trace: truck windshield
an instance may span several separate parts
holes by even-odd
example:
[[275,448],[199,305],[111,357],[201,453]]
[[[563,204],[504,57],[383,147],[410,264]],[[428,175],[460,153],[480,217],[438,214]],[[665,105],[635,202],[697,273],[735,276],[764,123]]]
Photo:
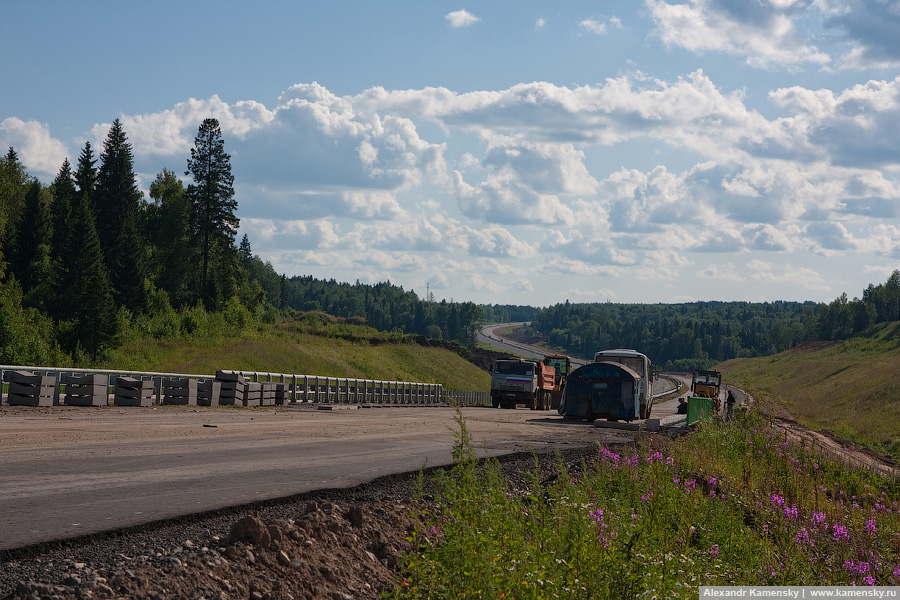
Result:
[[513,362],[503,363],[499,362],[495,364],[495,372],[499,374],[508,375],[514,375],[531,376],[533,373],[533,365],[519,362]]

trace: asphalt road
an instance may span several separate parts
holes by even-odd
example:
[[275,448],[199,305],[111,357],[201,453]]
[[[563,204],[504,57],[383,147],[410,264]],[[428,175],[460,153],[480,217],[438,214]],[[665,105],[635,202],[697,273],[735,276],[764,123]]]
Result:
[[[364,408],[353,410],[202,408],[167,406],[152,408],[112,407],[12,407],[0,406],[0,549],[12,548],[247,503],[321,489],[352,486],[384,475],[450,464],[458,413],[449,408]],[[566,422],[555,412],[466,408],[461,412],[478,453],[494,455],[587,444],[624,442],[632,439],[633,432],[598,428],[584,422]]]

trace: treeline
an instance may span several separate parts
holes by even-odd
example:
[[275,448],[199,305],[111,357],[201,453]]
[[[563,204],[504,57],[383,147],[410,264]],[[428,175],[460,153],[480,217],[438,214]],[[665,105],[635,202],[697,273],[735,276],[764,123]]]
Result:
[[900,271],[895,271],[885,284],[868,286],[862,297],[849,300],[845,294],[828,304],[785,302],[759,303],[737,302],[702,302],[678,304],[559,304],[542,310],[533,318],[530,332],[576,356],[590,359],[596,351],[614,348],[633,348],[647,354],[656,365],[668,370],[689,370],[708,367],[731,358],[762,356],[776,353],[803,342],[842,340],[861,333],[871,326],[900,320]]
[[338,316],[361,317],[380,330],[417,334],[472,345],[483,313],[473,303],[430,302],[391,284],[355,285],[277,274],[270,264],[254,256],[246,234],[237,246],[234,239],[239,224],[230,162],[217,120],[207,118],[200,126],[183,174],[191,176],[187,185],[172,171],[164,169],[149,186],[149,201],[138,188],[131,145],[119,120],[112,124],[99,156],[87,142],[74,166],[66,158],[49,187],[30,176],[13,147],[0,158],[0,364],[90,365],[128,337],[147,336],[163,339],[237,331],[251,323],[271,322],[293,310],[322,310]]
[[[197,320],[197,310],[217,312],[227,309],[251,312],[263,306],[264,293],[240,266],[234,240],[238,224],[229,156],[225,151],[218,122],[209,118],[201,124],[184,173],[192,178],[187,187],[172,171],[164,170],[150,186],[150,202],[137,187],[132,147],[119,120],[112,124],[99,156],[88,141],[74,166],[66,158],[49,187],[30,176],[12,147],[0,160],[0,360],[21,364],[91,362],[130,331],[154,329],[172,332]],[[193,311],[193,318],[182,319],[183,310]]]

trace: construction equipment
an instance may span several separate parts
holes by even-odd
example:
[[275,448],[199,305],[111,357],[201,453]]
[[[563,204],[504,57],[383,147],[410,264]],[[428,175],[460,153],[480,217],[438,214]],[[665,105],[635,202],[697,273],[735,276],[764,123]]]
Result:
[[490,393],[493,407],[515,409],[517,404],[523,403],[533,410],[549,410],[551,401],[551,394],[554,387],[554,372],[553,368],[539,362],[524,360],[498,360],[493,364],[491,379],[491,389]]
[[556,353],[553,355],[548,355],[543,358],[543,364],[551,367],[555,369],[554,384],[550,399],[550,408],[554,410],[559,408],[561,400],[568,376],[571,371],[571,360],[569,356]]
[[716,415],[720,412],[721,407],[719,395],[721,384],[721,373],[716,370],[695,370],[692,375],[691,392],[694,397],[714,399]]

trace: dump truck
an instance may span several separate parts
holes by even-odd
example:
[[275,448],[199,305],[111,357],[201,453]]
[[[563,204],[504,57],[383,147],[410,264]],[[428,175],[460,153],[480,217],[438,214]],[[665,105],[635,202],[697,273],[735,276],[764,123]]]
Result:
[[533,410],[549,410],[555,379],[555,369],[540,362],[525,360],[498,360],[493,364],[491,379],[491,400],[494,407],[513,409],[519,404],[524,404]]
[[571,360],[569,356],[556,354],[552,355],[547,355],[542,359],[543,364],[554,368],[555,372],[554,379],[554,386],[551,395],[550,408],[554,410],[559,408],[562,395],[566,385],[567,378],[571,370]]

